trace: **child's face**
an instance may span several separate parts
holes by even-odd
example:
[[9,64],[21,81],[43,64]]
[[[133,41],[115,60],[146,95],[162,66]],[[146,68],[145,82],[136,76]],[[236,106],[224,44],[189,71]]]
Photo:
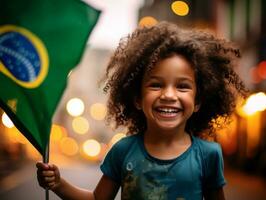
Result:
[[184,130],[186,122],[193,113],[194,112],[198,111],[198,106],[195,105],[196,85],[194,71],[188,61],[182,55],[174,55],[160,61],[159,61],[151,72],[145,74],[143,79],[140,99],[138,99],[136,104],[141,108],[146,116],[148,129],[163,130],[175,130],[179,129]]

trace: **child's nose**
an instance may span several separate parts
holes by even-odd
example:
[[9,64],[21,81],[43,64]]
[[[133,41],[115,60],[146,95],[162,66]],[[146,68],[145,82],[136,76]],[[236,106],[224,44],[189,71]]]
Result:
[[161,97],[162,100],[176,100],[178,99],[177,92],[175,87],[169,87],[165,88],[162,92]]

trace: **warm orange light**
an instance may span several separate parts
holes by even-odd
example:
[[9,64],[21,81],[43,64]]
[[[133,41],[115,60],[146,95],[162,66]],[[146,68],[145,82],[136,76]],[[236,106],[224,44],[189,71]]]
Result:
[[104,104],[98,103],[93,104],[90,108],[90,113],[92,117],[96,120],[103,120],[105,118],[107,111],[106,106]]
[[248,98],[245,104],[242,108],[245,114],[249,116],[255,114],[256,112],[263,111],[266,109],[266,96],[263,92],[259,92],[259,93],[254,94],[249,97]]
[[83,117],[77,117],[73,119],[72,123],[72,127],[75,132],[79,134],[84,134],[88,132],[89,128],[89,123],[87,119]]
[[64,132],[63,127],[59,126],[60,125],[53,124],[52,127],[50,136],[51,140],[51,141],[55,141],[56,142],[60,140],[64,135]]
[[83,144],[83,149],[84,153],[90,157],[94,157],[98,156],[101,150],[101,146],[99,142],[93,139],[90,139],[86,141]]
[[61,151],[65,154],[69,156],[73,156],[73,155],[77,154],[77,153],[79,149],[77,142],[72,138],[68,137],[64,137],[60,142],[59,144],[60,148]]
[[258,74],[260,78],[265,79],[266,79],[266,61],[263,61],[259,63],[258,68]]
[[24,135],[20,133],[20,132],[14,125],[14,127],[6,129],[7,133],[8,136],[10,141],[16,143],[26,144],[28,142]]
[[187,3],[183,1],[175,1],[171,4],[171,8],[173,12],[177,15],[182,16],[186,16],[189,12],[189,7]]
[[153,26],[157,24],[158,22],[156,19],[150,16],[146,16],[142,18],[141,19],[139,22],[139,26],[143,27],[146,26]]
[[237,141],[238,143],[237,135],[237,117],[234,115],[232,115],[230,121],[231,119],[231,123],[226,126],[226,127],[218,131],[217,136],[217,140],[221,145],[223,147],[223,151],[226,155],[230,155],[236,152],[237,150]]

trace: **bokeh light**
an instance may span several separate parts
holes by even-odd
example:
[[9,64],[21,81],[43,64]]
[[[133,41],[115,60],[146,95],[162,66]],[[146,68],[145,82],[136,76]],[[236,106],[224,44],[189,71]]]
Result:
[[247,115],[251,115],[259,111],[264,111],[266,108],[266,96],[263,92],[259,92],[259,93],[254,94],[248,97],[248,98],[245,104],[242,109],[246,114]]
[[13,123],[7,115],[6,113],[3,113],[2,118],[2,122],[4,125],[5,126],[8,128],[10,128],[14,127],[14,124]]
[[86,141],[83,144],[83,150],[86,155],[90,157],[96,157],[98,154],[99,156],[99,154],[101,150],[101,146],[99,142],[93,139],[90,139]]
[[103,120],[105,118],[107,110],[105,105],[100,103],[97,103],[93,104],[90,108],[90,113],[93,119],[94,118],[96,120]]
[[77,116],[81,116],[79,115],[83,114],[84,110],[84,104],[82,100],[78,98],[74,98],[70,99],[67,103],[66,110],[67,108],[68,113],[72,116],[76,117]]
[[266,79],[266,61],[263,61],[259,63],[258,67],[258,71],[257,71],[260,78],[265,79]]
[[79,134],[84,134],[88,132],[89,128],[89,123],[87,119],[83,117],[77,117],[73,119],[72,123],[72,127],[75,132]]
[[55,141],[56,142],[61,140],[62,138],[67,136],[65,128],[64,128],[61,126],[54,124],[53,123],[50,136],[51,140],[51,141]]
[[60,149],[65,155],[72,156],[76,154],[77,154],[77,153],[79,149],[77,142],[72,138],[68,137],[64,137],[64,139],[63,137],[59,144]]
[[14,143],[18,143],[25,144],[28,142],[26,138],[23,134],[21,134],[19,130],[14,126],[15,127],[10,128],[9,127],[6,131],[10,141]]
[[182,16],[186,16],[189,12],[189,7],[187,3],[183,1],[175,1],[171,4],[171,8],[173,12],[177,15]]
[[144,16],[146,17],[141,18],[139,22],[139,26],[143,27],[146,26],[152,26],[158,23],[158,21],[154,18],[150,16]]

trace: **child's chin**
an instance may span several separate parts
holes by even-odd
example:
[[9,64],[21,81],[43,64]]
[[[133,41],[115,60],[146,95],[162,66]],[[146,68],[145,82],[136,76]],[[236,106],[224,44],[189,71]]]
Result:
[[171,122],[162,122],[158,124],[158,128],[161,128],[159,129],[169,131],[177,129],[179,126],[179,124]]

